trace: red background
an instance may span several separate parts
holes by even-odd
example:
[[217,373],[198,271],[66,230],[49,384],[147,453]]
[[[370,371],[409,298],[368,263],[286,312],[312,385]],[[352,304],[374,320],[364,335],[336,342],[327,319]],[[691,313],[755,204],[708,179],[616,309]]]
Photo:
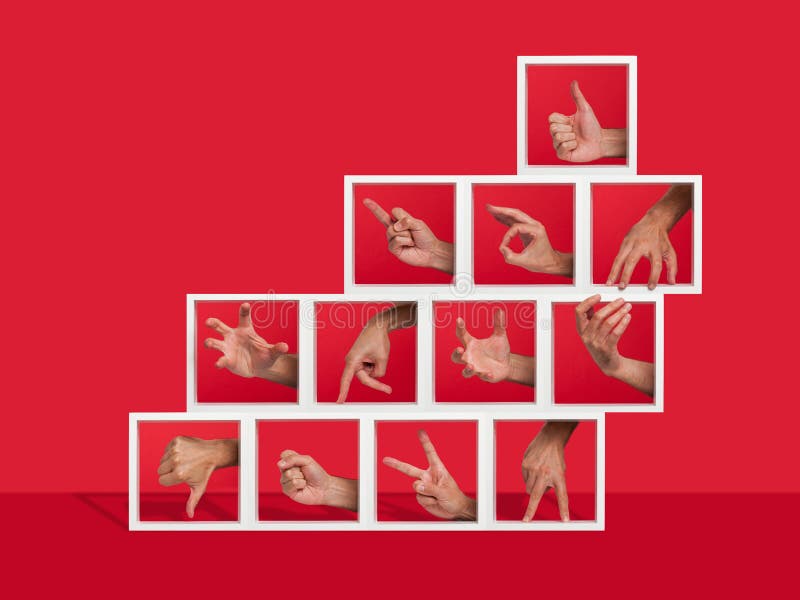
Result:
[[[659,200],[671,185],[649,184],[635,184],[613,185],[592,185],[592,264],[593,282],[597,284],[605,284],[624,237],[632,226],[641,219],[649,208]],[[689,210],[676,224],[668,235],[678,257],[677,284],[692,283],[692,258],[693,254],[692,233],[693,210]],[[647,284],[650,272],[650,262],[645,259],[639,261],[630,282],[637,284]],[[666,285],[667,272],[665,266],[658,282]]]
[[418,504],[412,485],[415,479],[383,464],[383,458],[389,456],[423,469],[428,469],[428,462],[416,433],[422,428],[427,432],[442,462],[461,490],[471,498],[476,499],[477,479],[477,421],[376,421],[377,509],[378,521],[443,521],[429,513]]
[[[394,305],[386,302],[321,302],[315,304],[316,318],[316,380],[318,402],[335,402],[338,398],[345,357],[370,317]],[[379,379],[392,387],[391,395],[362,385],[354,376],[345,402],[414,402],[416,397],[416,326],[394,330],[389,334],[390,344],[389,360],[385,375]]]
[[[606,403],[621,404],[652,404],[653,398],[616,379],[604,375],[594,361],[582,341],[576,327],[575,307],[578,303],[553,303],[554,347],[554,402],[565,404],[602,404]],[[631,320],[617,346],[622,356],[648,362],[654,362],[655,339],[655,306],[651,303],[632,302]],[[594,310],[600,310],[606,303],[598,303]]]
[[[550,242],[556,251],[574,253],[574,185],[488,184],[475,184],[473,188],[474,276],[475,284],[572,284],[572,278],[531,272],[517,266],[507,264],[498,249],[508,227],[498,222],[485,208],[486,204],[520,209],[544,225]],[[521,252],[523,247],[518,237],[510,244],[514,252]]]
[[[139,438],[139,471],[140,519],[144,521],[175,521],[188,520],[184,509],[189,496],[189,486],[182,484],[166,487],[159,484],[157,470],[168,443],[177,436],[195,437],[206,440],[239,438],[238,422],[190,421],[169,421],[165,422],[140,422],[138,426]],[[238,501],[239,467],[218,469],[212,474],[205,493],[196,508],[194,521],[236,521],[238,517]]]
[[339,520],[357,520],[357,514],[347,510],[324,506],[308,506],[295,502],[283,493],[280,482],[281,473],[277,463],[283,450],[290,449],[300,454],[312,456],[330,475],[358,480],[358,420],[326,420],[322,421],[302,420],[280,420],[276,421],[261,421],[257,422],[258,448],[258,468],[259,519],[272,521]]
[[[297,389],[258,378],[246,378],[233,374],[229,370],[216,368],[215,363],[223,353],[204,347],[204,340],[209,337],[222,340],[222,336],[204,324],[209,317],[217,318],[230,327],[235,328],[238,323],[240,301],[224,302],[195,302],[196,319],[197,393],[198,402],[228,403],[233,402],[297,402]],[[251,302],[251,316],[255,331],[269,343],[287,342],[290,354],[298,354],[298,303],[294,301]]]
[[[474,11],[457,2],[409,2],[402,12],[368,3],[308,5],[250,3],[230,12],[198,3],[140,2],[132,6],[84,0],[77,2],[4,3],[0,9],[0,70],[4,83],[2,170],[4,233],[0,238],[7,293],[0,295],[4,325],[4,418],[0,420],[1,490],[42,495],[3,494],[7,544],[15,549],[3,567],[25,585],[24,593],[59,594],[82,574],[82,595],[104,597],[123,582],[130,594],[186,594],[186,579],[173,573],[196,571],[198,545],[213,546],[215,567],[202,582],[208,595],[251,589],[254,575],[268,577],[275,593],[297,591],[297,578],[285,577],[287,556],[300,556],[321,544],[369,545],[371,553],[333,552],[314,564],[320,581],[364,576],[370,585],[390,585],[384,596],[407,597],[409,593],[462,594],[489,587],[493,594],[510,593],[526,582],[496,574],[526,572],[536,559],[541,593],[595,594],[608,583],[619,597],[684,595],[687,580],[698,595],[786,593],[797,559],[782,549],[799,535],[796,465],[799,409],[788,374],[795,371],[794,320],[780,310],[761,311],[754,327],[739,327],[743,308],[730,283],[751,279],[769,302],[773,282],[785,281],[791,261],[763,257],[794,257],[800,208],[781,174],[795,171],[795,153],[770,149],[757,118],[785,110],[792,88],[797,27],[782,3],[768,1],[726,13],[722,29],[718,7],[676,0],[653,21],[653,6],[627,0],[614,6],[577,0],[569,7],[569,36],[554,21],[564,15],[541,3],[515,2]],[[106,510],[101,492],[127,491],[127,413],[185,409],[185,292],[342,292],[343,173],[512,174],[516,169],[516,56],[541,54],[636,54],[639,58],[639,171],[646,174],[700,173],[704,174],[704,294],[666,297],[666,412],[660,415],[612,414],[607,421],[608,520],[606,533],[252,533],[127,533],[124,500]],[[397,557],[418,556],[422,544],[446,574],[480,563],[467,577],[397,577]],[[785,117],[780,138],[797,139],[799,123]],[[749,250],[731,255],[731,238],[745,234]],[[711,134],[698,140],[698,115],[713,125]],[[684,577],[663,577],[677,566]]]
[[452,351],[461,344],[455,334],[457,317],[463,318],[468,332],[475,338],[484,338],[490,336],[493,330],[491,323],[495,307],[504,308],[507,321],[507,335],[512,353],[530,356],[535,355],[535,302],[435,302],[434,307],[434,360],[435,364],[434,397],[435,402],[533,402],[535,397],[533,388],[510,382],[487,383],[474,376],[466,379],[461,373],[465,365],[454,363],[451,359]]
[[[627,67],[618,65],[528,65],[527,70],[527,89],[528,165],[558,165],[575,166],[575,164],[557,158],[549,128],[548,117],[555,111],[569,116],[575,113],[576,107],[570,91],[571,81],[577,80],[584,96],[591,106],[601,126],[606,129],[627,127]],[[626,158],[604,158],[584,164],[627,164]]]
[[[540,431],[544,421],[509,421],[497,420],[495,424],[495,473],[496,511],[498,520],[521,520],[527,507],[530,496],[525,493],[525,484],[521,472],[521,463],[527,447]],[[596,468],[596,421],[581,421],[573,432],[564,452],[566,467],[566,480],[569,499],[571,520],[595,520]],[[550,489],[542,499],[535,515],[535,520],[561,520],[554,491]]]
[[354,188],[354,234],[355,284],[448,284],[452,279],[452,275],[436,269],[411,266],[401,261],[389,252],[385,229],[363,203],[363,199],[370,198],[390,214],[394,207],[403,208],[412,216],[425,222],[439,240],[455,243],[455,186],[450,184],[356,184]]

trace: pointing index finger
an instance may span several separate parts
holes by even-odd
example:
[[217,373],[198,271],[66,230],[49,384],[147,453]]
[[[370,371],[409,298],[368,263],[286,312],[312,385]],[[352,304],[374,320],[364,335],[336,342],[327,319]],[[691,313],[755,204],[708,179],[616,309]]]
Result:
[[389,228],[392,224],[392,218],[383,208],[374,201],[368,198],[363,200],[363,204],[370,210],[375,217],[383,226]]

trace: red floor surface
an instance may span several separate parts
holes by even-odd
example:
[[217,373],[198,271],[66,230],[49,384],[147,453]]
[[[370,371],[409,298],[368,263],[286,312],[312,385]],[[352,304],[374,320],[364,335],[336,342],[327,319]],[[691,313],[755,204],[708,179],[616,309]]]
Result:
[[259,589],[271,598],[284,592],[294,598],[313,597],[315,590],[326,597],[350,596],[381,597],[419,597],[424,570],[424,596],[473,597],[516,590],[530,596],[551,593],[566,598],[612,591],[616,597],[721,597],[766,596],[771,592],[785,596],[795,589],[796,553],[791,550],[800,532],[800,495],[608,495],[606,532],[128,532],[127,527],[127,496],[116,494],[36,495],[0,494],[0,510],[4,516],[1,570],[5,597],[38,597],[79,591],[82,597],[226,597]]

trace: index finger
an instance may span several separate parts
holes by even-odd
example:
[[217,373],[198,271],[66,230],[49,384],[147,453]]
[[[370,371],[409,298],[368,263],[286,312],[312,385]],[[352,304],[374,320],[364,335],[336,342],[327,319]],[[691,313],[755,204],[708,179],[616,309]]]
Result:
[[357,366],[355,362],[346,363],[340,382],[340,390],[339,395],[336,401],[338,403],[344,403],[348,393],[351,382],[357,370]]
[[391,457],[383,457],[383,464],[387,466],[395,469],[411,477],[417,478],[421,478],[424,471],[419,468]]
[[539,477],[535,482],[530,497],[527,509],[523,518],[523,522],[530,522],[533,518],[538,507],[539,503],[547,488],[546,479],[543,477]]
[[488,212],[493,215],[494,218],[504,224],[511,225],[513,221],[522,222],[531,222],[533,219],[527,214],[521,210],[516,208],[495,206],[487,203],[486,207]]
[[575,309],[576,313],[576,322],[579,333],[583,333],[583,332],[589,321],[589,317],[588,312],[599,302],[601,298],[600,294],[596,294],[587,298],[577,305]]
[[571,118],[561,113],[551,113],[548,118],[548,122],[550,123],[571,124]]
[[468,341],[472,339],[472,336],[467,332],[464,320],[460,317],[458,317],[456,323],[456,335],[459,340],[465,346],[467,345]]
[[388,228],[392,223],[392,218],[382,207],[372,200],[367,198],[363,200],[363,204],[367,207],[381,224]]
[[433,444],[425,430],[418,430],[418,437],[430,465],[437,464],[442,464]]

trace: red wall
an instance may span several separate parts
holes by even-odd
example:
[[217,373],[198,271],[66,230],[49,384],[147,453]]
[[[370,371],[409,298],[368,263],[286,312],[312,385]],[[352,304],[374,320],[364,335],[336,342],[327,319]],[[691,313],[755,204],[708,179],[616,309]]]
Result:
[[[800,209],[782,174],[795,172],[796,155],[773,142],[755,114],[783,114],[792,100],[785,93],[793,23],[775,9],[728,14],[728,28],[755,41],[742,45],[740,35],[720,35],[718,10],[677,0],[652,23],[652,6],[627,1],[610,12],[607,3],[579,2],[569,8],[568,35],[549,6],[528,2],[473,12],[461,3],[426,4],[391,13],[391,27],[373,6],[263,4],[243,12],[147,2],[132,10],[102,2],[9,6],[0,43],[15,59],[4,62],[3,158],[3,254],[4,378],[0,449],[4,459],[0,491],[127,490],[127,416],[130,411],[179,411],[185,408],[185,292],[314,293],[342,291],[343,174],[510,174],[516,170],[516,56],[528,54],[636,54],[639,58],[639,172],[704,174],[704,295],[666,298],[666,412],[662,415],[611,415],[608,420],[608,491],[800,491],[800,481],[785,462],[794,452],[800,407],[785,374],[795,372],[793,304],[776,309],[773,294],[790,275]],[[792,139],[797,124],[782,117],[780,139]],[[755,317],[743,325],[744,303]]]

